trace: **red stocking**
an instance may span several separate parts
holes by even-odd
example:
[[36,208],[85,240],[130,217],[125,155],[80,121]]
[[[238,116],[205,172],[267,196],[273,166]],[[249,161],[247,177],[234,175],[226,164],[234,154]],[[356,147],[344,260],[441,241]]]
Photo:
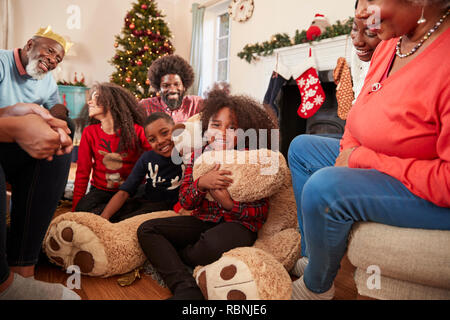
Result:
[[321,85],[317,72],[315,68],[314,60],[311,56],[311,49],[310,51],[310,57],[299,67],[294,75],[300,92],[301,98],[301,104],[297,111],[298,115],[303,118],[308,118],[314,115],[320,107],[321,107],[325,100],[325,94]]

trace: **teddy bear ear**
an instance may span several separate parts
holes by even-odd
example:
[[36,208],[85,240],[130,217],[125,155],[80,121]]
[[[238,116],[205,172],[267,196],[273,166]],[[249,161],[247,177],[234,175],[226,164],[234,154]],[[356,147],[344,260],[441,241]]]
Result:
[[198,285],[205,299],[208,300],[208,289],[206,276],[206,272],[204,269],[200,274],[197,280],[198,281]]

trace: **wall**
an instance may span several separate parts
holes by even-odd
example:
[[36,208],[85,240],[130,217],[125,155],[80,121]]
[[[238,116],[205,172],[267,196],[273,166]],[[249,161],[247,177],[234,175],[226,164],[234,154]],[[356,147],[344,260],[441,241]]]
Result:
[[[67,78],[75,72],[84,73],[89,86],[93,81],[109,81],[109,76],[115,69],[107,62],[114,54],[114,35],[119,34],[123,26],[123,19],[134,1],[130,0],[14,0],[14,30],[13,47],[22,47],[33,33],[40,27],[51,24],[56,31],[71,38],[76,44],[75,50],[78,56],[67,56],[61,66],[59,77]],[[316,13],[326,14],[331,23],[351,17],[354,12],[354,0],[317,0],[313,1],[299,0],[255,0],[255,9],[252,18],[245,23],[231,22],[231,42],[230,81],[234,93],[246,93],[260,100],[263,100],[268,81],[264,75],[264,71],[258,62],[250,64],[238,58],[237,54],[245,45],[269,40],[273,34],[286,32],[293,37],[296,29],[307,29]],[[165,15],[174,36],[173,43],[177,53],[189,61],[192,18],[190,10],[193,2],[204,4],[209,0],[157,0],[158,7]],[[80,30],[68,30],[66,22],[69,15],[65,12],[70,4],[79,5],[82,11],[82,22]]]
[[[269,79],[265,79],[263,72],[263,68],[259,66],[258,62],[249,64],[245,61],[236,56],[246,44],[266,41],[270,40],[271,36],[277,33],[287,33],[293,38],[296,29],[303,30],[309,27],[316,13],[320,13],[326,15],[332,24],[337,20],[342,20],[354,15],[354,0],[317,0],[313,1],[299,0],[287,0],[277,1],[264,0],[260,1],[255,1],[255,10],[251,19],[244,23],[232,22],[231,62],[230,79],[232,86],[239,92],[245,92],[262,101],[266,90]],[[253,35],[250,37],[244,35]]]
[[[41,27],[49,25],[57,32],[70,38],[75,44],[72,52],[67,55],[58,69],[53,72],[55,78],[73,81],[74,74],[76,71],[80,77],[83,72],[88,86],[97,81],[101,82],[108,81],[114,70],[113,66],[108,63],[115,53],[114,42],[114,36],[120,33],[124,24],[124,17],[134,1],[130,0],[36,0],[13,0],[13,11],[14,25],[12,47],[23,47],[29,38]],[[165,19],[174,34],[174,22],[176,18],[174,14],[174,4],[176,0],[158,0],[157,7],[166,15]],[[66,24],[70,15],[66,12],[69,5],[78,5],[81,10],[81,28],[69,30]],[[177,47],[176,37],[173,45]],[[71,55],[76,52],[76,56]]]
[[[269,79],[265,79],[264,71],[259,62],[249,64],[245,61],[240,59],[237,55],[245,45],[270,40],[271,36],[278,33],[286,33],[293,37],[296,29],[302,30],[308,28],[316,13],[320,13],[326,15],[332,25],[338,20],[342,20],[346,19],[354,14],[354,0],[317,0],[313,1],[299,0],[254,0],[255,6],[253,15],[247,22],[241,23],[232,21],[231,28],[231,44],[230,53],[231,57],[230,66],[230,81],[233,93],[246,93],[261,101],[266,91]],[[206,0],[196,1],[202,4],[206,2]],[[193,0],[189,0],[189,2],[196,2]]]

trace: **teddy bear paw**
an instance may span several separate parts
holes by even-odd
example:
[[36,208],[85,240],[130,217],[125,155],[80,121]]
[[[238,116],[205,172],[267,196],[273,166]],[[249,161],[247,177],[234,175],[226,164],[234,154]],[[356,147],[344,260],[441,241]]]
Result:
[[91,229],[76,222],[67,220],[63,220],[56,224],[51,225],[44,241],[44,248],[50,261],[66,269],[72,266],[78,266],[82,274],[94,276],[102,276],[107,268],[107,257],[103,245],[97,236]]

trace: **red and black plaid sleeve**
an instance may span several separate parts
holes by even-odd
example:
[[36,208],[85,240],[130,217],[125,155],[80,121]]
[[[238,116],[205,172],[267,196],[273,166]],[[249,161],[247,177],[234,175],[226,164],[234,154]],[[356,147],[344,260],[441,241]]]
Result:
[[225,211],[224,214],[225,221],[235,221],[239,222],[251,230],[255,232],[260,229],[267,219],[268,211],[269,207],[269,203],[267,198],[252,202],[241,202],[233,201],[233,208],[229,211]]

